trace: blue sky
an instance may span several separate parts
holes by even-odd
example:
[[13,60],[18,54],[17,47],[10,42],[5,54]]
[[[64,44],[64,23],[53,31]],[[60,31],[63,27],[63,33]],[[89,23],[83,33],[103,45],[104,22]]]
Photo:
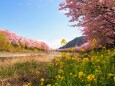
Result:
[[73,39],[76,37],[81,36],[81,33],[80,28],[74,28],[67,26],[72,24],[70,23],[68,23],[69,18],[66,17],[63,13],[58,10],[59,8],[59,4],[63,1],[61,0],[0,0],[0,28],[2,29],[6,29],[10,31],[14,32],[21,36],[28,38],[34,39],[37,40],[41,40],[49,44],[49,46],[53,48],[57,48],[61,46],[60,43],[61,39],[64,38],[68,41]]

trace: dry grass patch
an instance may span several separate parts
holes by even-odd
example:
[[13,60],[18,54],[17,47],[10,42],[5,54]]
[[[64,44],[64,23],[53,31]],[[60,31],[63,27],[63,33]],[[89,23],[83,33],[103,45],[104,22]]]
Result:
[[47,56],[29,56],[27,57],[19,57],[5,58],[0,58],[1,59],[0,62],[0,66],[2,67],[11,65],[9,66],[11,66],[16,63],[20,63],[28,61],[28,62],[32,62],[30,61],[35,60],[41,62],[51,62],[52,59],[54,59]]

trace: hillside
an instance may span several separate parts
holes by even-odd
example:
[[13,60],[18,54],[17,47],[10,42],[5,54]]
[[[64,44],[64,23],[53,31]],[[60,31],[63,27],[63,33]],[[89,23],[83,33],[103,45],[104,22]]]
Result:
[[64,46],[59,48],[60,49],[69,48],[82,45],[85,41],[83,39],[84,36],[80,36],[82,37],[77,37],[74,39],[70,41],[65,45]]

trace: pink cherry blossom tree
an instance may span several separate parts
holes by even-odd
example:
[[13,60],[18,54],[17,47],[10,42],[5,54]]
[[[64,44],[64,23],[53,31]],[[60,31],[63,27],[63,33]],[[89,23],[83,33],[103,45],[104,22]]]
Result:
[[16,46],[20,46],[21,45],[26,48],[31,49],[35,49],[33,48],[45,50],[50,50],[49,46],[44,42],[34,40],[25,38],[17,35],[15,33],[5,30],[0,30],[0,34],[1,32],[7,40],[8,40],[11,45]]
[[[66,10],[69,12],[64,14],[68,16],[66,17],[71,17],[71,20],[68,22],[75,22],[75,24],[72,26],[76,27],[80,26],[84,28],[83,30],[83,34],[87,37],[84,38],[87,40],[93,41],[91,40],[96,39],[98,44],[101,45],[99,44],[107,46],[112,46],[114,45],[115,47],[115,0],[66,0],[60,4],[60,10]],[[76,21],[80,22],[76,24],[76,22]]]

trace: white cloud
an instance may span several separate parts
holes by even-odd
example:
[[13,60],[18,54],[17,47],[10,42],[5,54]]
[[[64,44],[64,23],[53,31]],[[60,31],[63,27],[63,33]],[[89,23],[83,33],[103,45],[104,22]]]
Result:
[[61,45],[60,41],[62,40],[51,40],[53,41],[46,42],[50,47],[54,49],[57,49],[62,46]]

